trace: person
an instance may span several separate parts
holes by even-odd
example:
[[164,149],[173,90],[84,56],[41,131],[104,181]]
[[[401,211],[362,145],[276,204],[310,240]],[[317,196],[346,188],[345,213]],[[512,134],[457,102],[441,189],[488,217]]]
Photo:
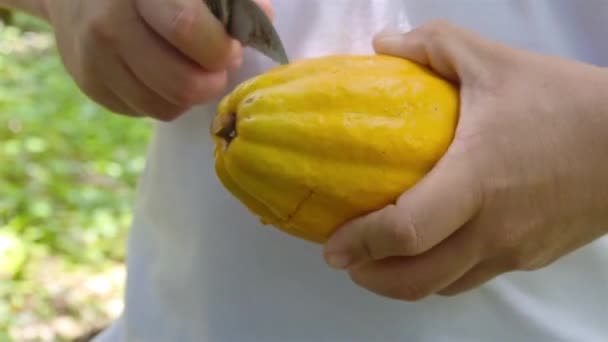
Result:
[[220,185],[214,173],[212,147],[208,131],[219,98],[242,81],[276,66],[272,61],[232,40],[200,0],[120,0],[90,1],[0,0],[50,20],[64,64],[76,83],[92,99],[118,113],[159,118],[138,192],[128,247],[128,271],[124,313],[96,341],[602,341],[608,339],[608,242],[604,236],[608,228],[608,47],[608,2],[553,0],[526,1],[404,0],[356,1],[289,0],[257,1],[271,15],[291,60],[340,53],[378,53],[394,55],[421,63],[460,87],[460,116],[453,144],[429,174],[392,205],[346,223],[321,247],[262,225]]

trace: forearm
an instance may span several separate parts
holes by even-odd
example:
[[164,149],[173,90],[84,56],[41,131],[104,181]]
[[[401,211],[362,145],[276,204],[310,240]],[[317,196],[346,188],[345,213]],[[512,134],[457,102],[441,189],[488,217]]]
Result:
[[11,8],[23,11],[27,13],[46,20],[48,17],[46,7],[46,0],[0,0],[0,7]]

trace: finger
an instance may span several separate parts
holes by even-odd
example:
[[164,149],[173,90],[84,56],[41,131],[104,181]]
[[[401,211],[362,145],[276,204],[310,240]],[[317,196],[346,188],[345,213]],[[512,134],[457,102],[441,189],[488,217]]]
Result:
[[[117,50],[121,52],[121,57],[141,82],[150,89],[158,94],[168,101],[178,106],[187,108],[195,104],[208,101],[222,94],[227,81],[226,71],[207,72],[179,52],[156,34],[143,25],[134,25],[129,35],[124,37],[123,45]],[[145,54],[143,59],[141,53]]]
[[108,88],[104,84],[99,84],[98,89],[90,93],[89,96],[97,103],[101,104],[104,108],[113,113],[118,114],[137,117],[142,116],[136,112],[128,105],[123,101]]
[[107,54],[100,57],[100,63],[91,58],[87,58],[83,59],[83,63],[79,65],[76,72],[70,71],[75,81],[83,92],[94,101],[113,113],[137,117],[145,115],[143,113],[124,101],[119,95],[106,84],[105,78],[100,77],[100,75],[105,75],[105,68],[111,68],[113,64]]
[[396,257],[380,261],[370,261],[350,269],[349,274],[355,283],[375,293],[391,298],[411,301],[418,300],[435,293],[458,279],[477,264],[481,254],[479,244],[465,231],[460,231],[440,245],[424,254],[413,257]]
[[448,237],[473,217],[481,206],[481,189],[475,178],[465,155],[452,146],[445,155],[427,175],[399,198],[396,204],[356,219],[337,230],[325,245],[324,253],[327,263],[334,268],[344,268],[368,260],[378,260],[393,256],[410,256],[417,255],[429,250]]
[[446,296],[453,296],[474,289],[491,280],[503,272],[503,267],[495,263],[494,260],[490,260],[478,265],[458,279],[448,286],[437,292],[439,295]]
[[90,73],[95,75],[117,98],[130,108],[129,114],[139,116],[143,115],[150,116],[165,121],[171,120],[183,113],[185,109],[171,103],[147,88],[133,73],[122,59],[117,55],[109,53],[99,55],[98,61],[94,63],[91,59],[87,59],[94,64],[89,66]]
[[136,112],[109,89],[105,84],[97,82],[86,82],[84,83],[76,78],[75,79],[80,88],[88,97],[105,109],[113,113],[122,115],[139,117],[141,115]]
[[464,78],[472,79],[478,77],[485,72],[485,62],[491,60],[487,54],[499,55],[502,48],[483,39],[475,33],[441,20],[437,20],[428,23],[406,33],[385,31],[379,34],[374,38],[373,45],[377,53],[402,57],[430,67],[443,77],[454,82],[458,82]]
[[222,24],[210,11],[203,0],[136,0],[138,12],[151,28],[175,47],[198,64],[211,71],[217,71],[227,68],[234,59],[238,59],[242,52],[239,44],[229,36]]

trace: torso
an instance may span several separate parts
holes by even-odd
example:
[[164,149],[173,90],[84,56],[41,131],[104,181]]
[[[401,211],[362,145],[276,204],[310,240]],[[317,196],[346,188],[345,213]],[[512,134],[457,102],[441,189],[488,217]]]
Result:
[[[263,226],[220,185],[214,173],[212,147],[208,132],[214,105],[197,108],[176,122],[159,124],[151,149],[147,168],[141,184],[129,246],[127,298],[127,309],[121,321],[106,336],[119,332],[129,341],[399,341],[594,341],[608,338],[608,243],[599,241],[562,259],[545,269],[531,273],[505,275],[467,294],[451,298],[432,298],[416,303],[397,302],[377,296],[354,285],[345,274],[329,270],[322,260],[320,247],[291,237],[271,227]],[[291,59],[337,53],[372,53],[371,40],[373,34],[387,26],[408,29],[435,18],[445,18],[489,37],[515,46],[601,64],[608,64],[608,45],[603,38],[608,32],[608,2],[598,1],[518,0],[275,0],[276,24]],[[249,50],[243,69],[232,77],[232,86],[275,65],[271,61]]]

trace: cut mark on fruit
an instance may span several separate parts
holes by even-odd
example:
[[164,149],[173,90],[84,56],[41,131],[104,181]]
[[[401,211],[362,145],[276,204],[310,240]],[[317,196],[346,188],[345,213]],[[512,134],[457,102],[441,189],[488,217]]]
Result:
[[221,127],[215,134],[219,137],[223,139],[225,143],[226,149],[230,143],[236,138],[237,134],[236,126],[237,122],[237,117],[236,113],[231,113],[223,118],[221,123]]
[[310,189],[308,193],[297,203],[294,209],[287,217],[287,222],[291,222],[292,218],[295,217],[303,206],[305,202],[309,200],[315,193],[315,189]]
[[249,97],[245,99],[244,104],[247,105],[248,105],[254,102],[257,98],[257,96],[256,95],[253,95],[249,96]]

